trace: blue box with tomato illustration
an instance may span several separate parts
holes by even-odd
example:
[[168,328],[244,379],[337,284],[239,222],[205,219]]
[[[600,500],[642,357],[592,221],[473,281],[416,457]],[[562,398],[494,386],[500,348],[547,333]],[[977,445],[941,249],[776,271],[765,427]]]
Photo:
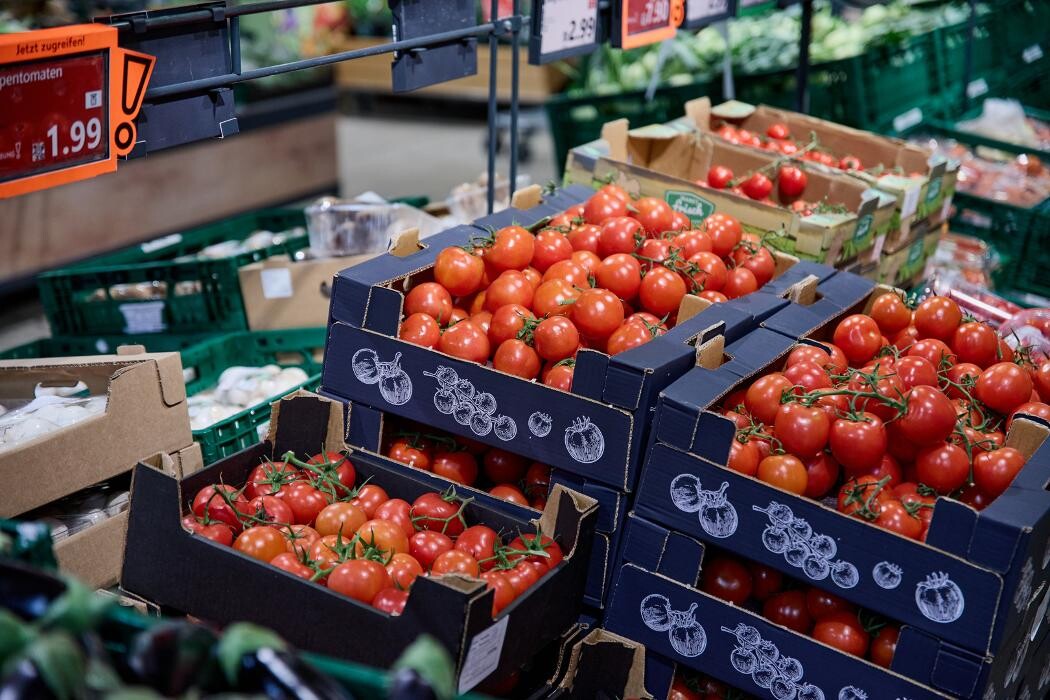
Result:
[[180,480],[141,463],[133,473],[121,586],[127,591],[159,605],[220,624],[241,620],[265,625],[299,648],[387,668],[422,633],[432,636],[450,653],[461,693],[493,673],[501,675],[515,671],[575,624],[582,608],[583,589],[597,508],[592,498],[558,488],[542,514],[532,510],[524,517],[510,515],[498,500],[481,493],[465,505],[467,522],[486,525],[502,533],[535,531],[538,525],[561,545],[565,558],[493,618],[493,594],[481,580],[455,576],[418,577],[400,617],[391,615],[184,529],[181,521],[196,493],[211,484],[243,485],[253,469],[266,459],[276,460],[285,453],[346,452],[356,469],[357,483],[371,482],[387,490],[390,496],[410,501],[427,492],[442,492],[445,482],[437,477],[344,445],[343,406],[303,391],[275,403],[268,439]]
[[[641,346],[614,356],[588,349],[578,352],[571,394],[397,339],[406,279],[429,271],[442,248],[465,245],[488,232],[479,226],[495,226],[515,222],[532,225],[591,195],[589,188],[573,187],[549,195],[539,206],[526,210],[510,209],[479,221],[477,226],[460,226],[426,239],[424,248],[402,256],[389,253],[338,273],[334,281],[322,385],[325,394],[361,403],[528,457],[626,493],[634,488],[657,393],[695,364],[695,344],[714,332],[737,339],[788,302],[772,294],[715,304],[689,317],[680,312],[677,327]],[[782,273],[794,261],[780,257],[777,262]],[[693,311],[706,303],[689,296]]]
[[[711,676],[754,695],[775,700],[803,699],[816,700],[921,700],[948,698],[981,698],[992,679],[1001,679],[1013,658],[1007,652],[992,661],[958,648],[947,649],[936,639],[908,634],[915,631],[904,626],[889,670],[771,622],[767,618],[703,592],[698,587],[706,553],[701,542],[630,513],[619,568],[605,620],[606,629],[644,644],[648,652],[661,660],[652,664],[665,670],[679,664]],[[670,674],[662,673],[647,689],[658,698],[667,697],[663,688]],[[1014,697],[997,693],[989,697]],[[1034,654],[1024,655],[1032,663]]]
[[1049,573],[1050,493],[1027,485],[1050,481],[1050,446],[1045,425],[1018,419],[1006,440],[1029,458],[1016,483],[980,513],[954,499],[938,498],[926,542],[905,538],[812,500],[794,495],[725,467],[736,426],[716,410],[724,397],[766,371],[780,367],[796,340],[763,327],[725,347],[725,363],[697,367],[660,393],[653,436],[633,508],[639,515],[703,540],[718,543],[762,563],[800,577],[856,603],[933,635],[949,649],[952,644],[979,654],[996,653],[1019,625],[1024,624]]

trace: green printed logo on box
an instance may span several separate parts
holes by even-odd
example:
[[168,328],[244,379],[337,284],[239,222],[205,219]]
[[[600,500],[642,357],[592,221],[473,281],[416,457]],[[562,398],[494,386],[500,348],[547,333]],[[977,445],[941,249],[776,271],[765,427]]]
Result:
[[859,218],[853,237],[853,241],[856,242],[863,240],[870,232],[873,224],[873,215],[869,214]]
[[908,252],[907,264],[912,265],[921,259],[924,251],[924,240],[920,238],[920,239],[914,242]]
[[696,194],[691,192],[669,190],[665,192],[665,201],[676,211],[686,215],[695,224],[700,222],[712,214],[716,206],[711,202]]
[[931,179],[929,183],[925,199],[927,203],[934,201],[941,194],[943,178],[937,178],[935,179]]

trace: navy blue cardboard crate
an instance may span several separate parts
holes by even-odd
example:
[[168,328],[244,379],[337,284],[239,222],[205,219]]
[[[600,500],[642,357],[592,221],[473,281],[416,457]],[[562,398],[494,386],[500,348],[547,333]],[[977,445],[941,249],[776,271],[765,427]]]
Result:
[[[1023,620],[1048,575],[1046,549],[1050,531],[1050,493],[1043,488],[1050,479],[1050,444],[1044,442],[1048,428],[1034,421],[1016,420],[1007,441],[1030,458],[1013,485],[989,507],[980,512],[946,497],[937,501],[926,542],[913,541],[843,514],[816,501],[794,495],[725,468],[736,426],[714,410],[726,395],[771,368],[778,368],[797,341],[765,327],[725,347],[726,362],[719,368],[696,367],[661,393],[652,441],[633,508],[640,515],[687,534],[727,546],[742,555],[794,575],[870,609],[933,634],[943,641],[980,653],[994,653]],[[790,541],[781,539],[790,528],[819,539],[829,557],[789,561],[785,555]],[[945,610],[928,602],[933,599],[953,601]]]
[[463,245],[487,232],[478,226],[500,226],[513,222],[531,225],[587,197],[592,191],[577,187],[555,193],[539,206],[526,211],[510,209],[477,222],[477,226],[460,226],[426,239],[426,247],[406,256],[387,254],[340,272],[334,280],[322,386],[326,395],[374,406],[437,428],[508,450],[625,492],[633,489],[657,392],[695,364],[695,344],[715,332],[735,339],[788,303],[782,298],[767,294],[710,306],[649,343],[613,357],[591,350],[582,350],[577,357],[571,394],[399,340],[396,336],[404,298],[394,283],[431,268],[439,251],[449,245]]
[[[917,669],[917,679],[897,669],[898,660],[909,659],[912,644],[902,631],[891,671],[775,624],[745,608],[736,606],[702,592],[698,587],[704,553],[704,543],[630,513],[620,562],[604,625],[607,630],[644,644],[648,654],[659,657],[646,665],[655,669],[652,682],[647,678],[646,688],[657,698],[678,664],[709,675],[756,696],[776,700],[803,698],[811,700],[900,700],[927,700],[953,697],[980,698],[983,682],[992,676],[994,667],[979,655],[959,650],[956,658],[950,660],[943,654]],[[944,683],[939,689],[931,684],[934,678]]]
[[[453,576],[419,579],[401,616],[394,617],[182,529],[181,520],[197,490],[214,483],[241,484],[263,459],[276,459],[288,449],[300,455],[318,451],[342,451],[343,408],[305,391],[283,398],[274,409],[269,438],[180,480],[142,463],[134,469],[121,584],[124,589],[156,604],[221,624],[239,620],[264,624],[300,648],[387,667],[423,632],[432,635],[453,656],[457,675],[470,660],[473,638],[487,632],[503,640],[497,649],[493,672],[510,673],[575,624],[582,608],[582,593],[597,507],[592,499],[559,488],[541,517],[518,518],[505,512],[499,500],[482,494],[466,505],[468,519],[506,532],[533,529],[538,519],[544,531],[562,543],[567,556],[558,566],[493,619],[491,594],[482,581]],[[437,476],[350,448],[348,452],[357,469],[358,481],[376,480],[394,496],[410,500],[443,487]],[[262,606],[262,601],[297,601],[294,605]]]

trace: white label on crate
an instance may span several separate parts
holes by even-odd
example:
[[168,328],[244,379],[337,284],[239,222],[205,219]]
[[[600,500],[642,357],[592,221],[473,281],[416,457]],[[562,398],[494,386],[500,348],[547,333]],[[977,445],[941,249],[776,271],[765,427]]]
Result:
[[151,301],[147,302],[129,303],[121,304],[118,308],[124,317],[125,321],[124,333],[129,334],[162,332],[167,328],[162,317],[165,306],[165,301]]
[[181,234],[172,234],[142,243],[140,246],[141,251],[148,254],[161,249],[177,244],[183,240]]
[[1044,54],[1040,44],[1033,44],[1025,49],[1022,54],[1022,57],[1025,63],[1032,63],[1042,58]]
[[922,121],[923,113],[921,109],[916,107],[908,110],[895,117],[893,121],[893,126],[896,131],[900,132],[918,124]]
[[728,11],[728,0],[688,0],[686,8],[686,20],[691,23],[703,20],[710,17],[720,17],[725,15]]
[[293,296],[293,288],[290,270],[286,268],[273,268],[261,270],[261,281],[263,296],[267,299],[289,298]]
[[550,54],[595,43],[598,20],[598,0],[543,0],[541,12],[541,33],[540,42],[542,54]]
[[461,694],[467,692],[487,677],[498,668],[510,615],[505,615],[490,627],[477,635],[471,640],[460,675],[458,690]]
[[981,96],[985,94],[989,91],[989,87],[985,79],[979,78],[972,81],[967,85],[966,92],[968,98],[973,99]]
[[915,214],[918,205],[921,188],[920,184],[909,188],[905,192],[901,206],[901,218],[906,219]]

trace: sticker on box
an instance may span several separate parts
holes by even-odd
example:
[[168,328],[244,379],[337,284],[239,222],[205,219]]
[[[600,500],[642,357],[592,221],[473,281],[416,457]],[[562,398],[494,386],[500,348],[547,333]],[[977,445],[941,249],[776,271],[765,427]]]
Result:
[[498,668],[510,615],[505,615],[490,627],[477,635],[472,639],[460,674],[458,693],[464,693],[470,690],[494,672]]

